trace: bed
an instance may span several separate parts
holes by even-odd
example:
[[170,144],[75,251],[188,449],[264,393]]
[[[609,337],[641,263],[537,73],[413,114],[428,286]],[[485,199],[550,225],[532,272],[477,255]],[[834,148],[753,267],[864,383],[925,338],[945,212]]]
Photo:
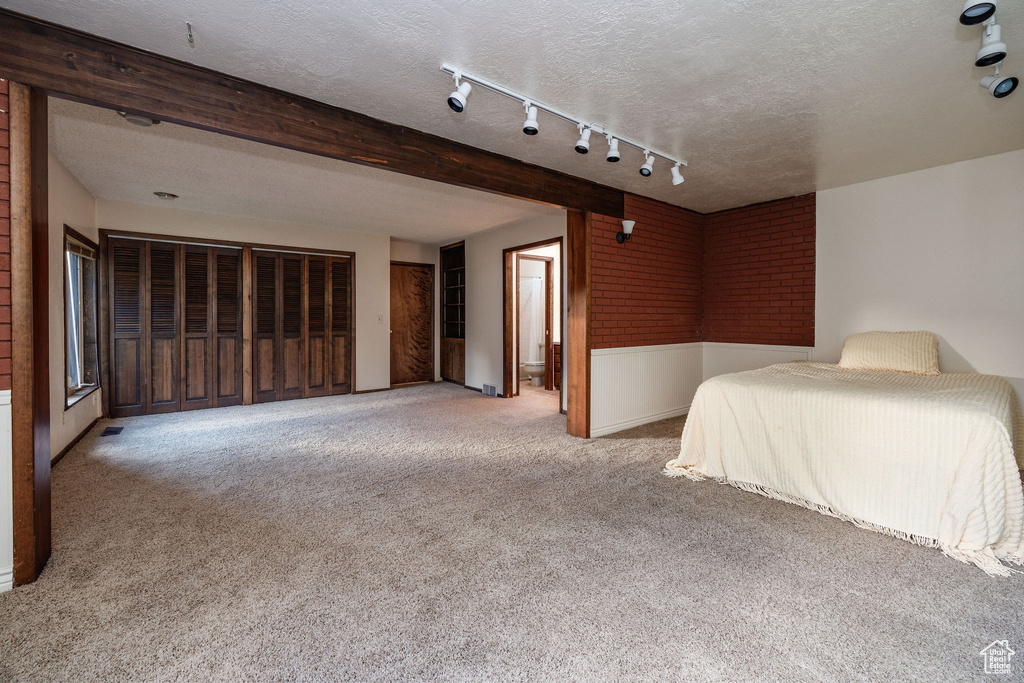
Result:
[[1012,387],[1001,377],[972,373],[938,373],[936,357],[933,373],[921,374],[811,362],[794,362],[709,379],[698,388],[684,427],[679,457],[666,464],[666,474],[698,480],[708,478],[834,516],[867,528],[941,550],[953,558],[974,564],[992,575],[1010,575],[1008,564],[1024,564],[1024,498],[1020,469],[1024,469],[1024,418]]

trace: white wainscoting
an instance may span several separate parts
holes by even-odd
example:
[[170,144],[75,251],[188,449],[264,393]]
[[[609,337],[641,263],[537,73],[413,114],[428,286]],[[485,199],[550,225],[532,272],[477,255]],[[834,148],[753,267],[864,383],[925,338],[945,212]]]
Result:
[[617,432],[631,427],[687,413],[696,389],[703,379],[702,343],[691,343],[592,350],[591,381],[591,437]]
[[13,547],[13,491],[11,405],[11,391],[0,391],[0,592],[13,589],[13,568],[14,564]]
[[812,360],[813,347],[804,347],[710,342],[703,342],[703,380],[719,375],[757,369],[775,364],[799,360],[807,361]]

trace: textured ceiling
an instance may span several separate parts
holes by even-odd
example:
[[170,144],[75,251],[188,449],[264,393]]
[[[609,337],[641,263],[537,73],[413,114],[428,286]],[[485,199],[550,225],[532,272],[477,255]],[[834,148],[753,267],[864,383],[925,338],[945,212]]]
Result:
[[[50,146],[55,154],[95,197],[213,213],[317,225],[385,235],[425,243],[452,241],[481,230],[536,215],[559,211],[541,205],[306,154],[167,123],[145,129],[128,123],[112,111],[50,98]],[[154,197],[153,191],[165,191],[180,195],[173,203]]]
[[[826,2],[819,0],[594,0],[584,3],[555,0],[492,1],[472,0],[381,0],[244,2],[240,0],[3,0],[12,9],[268,85],[704,212],[841,185],[1024,147],[1024,92],[996,101],[976,84],[987,71],[972,66],[982,31],[957,23],[961,0]],[[443,104],[453,82],[437,68],[444,61],[689,161],[685,184],[673,188],[663,161],[649,180],[639,177],[640,154],[628,149],[619,165],[605,163],[600,142],[586,158],[573,153],[574,128],[541,114],[541,134],[531,139],[520,132],[524,112],[516,103],[477,88],[464,115],[455,115]],[[1003,74],[1024,76],[1024,2],[1006,0],[998,13],[1010,51]],[[185,21],[193,22],[196,45],[190,49],[185,39]]]

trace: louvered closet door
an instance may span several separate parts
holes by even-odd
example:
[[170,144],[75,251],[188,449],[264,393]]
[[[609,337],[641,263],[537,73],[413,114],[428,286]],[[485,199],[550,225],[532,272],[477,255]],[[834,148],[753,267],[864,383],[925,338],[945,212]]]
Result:
[[280,374],[283,379],[280,396],[282,400],[301,398],[305,395],[304,321],[306,317],[303,297],[304,283],[304,264],[305,258],[302,254],[280,254],[281,264],[281,278],[280,283],[282,324],[281,328],[282,370]]
[[110,239],[108,245],[108,297],[111,375],[110,408],[113,417],[118,417],[143,414],[145,410],[143,380],[143,306],[145,243],[134,240]]
[[179,380],[180,376],[179,333],[180,309],[177,293],[178,281],[178,245],[147,241],[146,246],[148,254],[149,314],[144,336],[148,330],[148,354],[144,355],[144,362],[148,372],[147,413],[175,412],[179,410]]
[[215,384],[217,406],[238,405],[242,403],[242,379],[243,375],[242,344],[242,254],[240,249],[221,249],[211,250],[215,258],[215,327],[216,379]]
[[279,361],[278,344],[280,303],[278,293],[278,254],[261,251],[252,251],[254,307],[253,391],[255,402],[262,402],[279,400],[279,390],[278,371]]
[[212,325],[212,263],[210,248],[203,246],[183,245],[184,317],[184,333],[182,343],[184,370],[182,374],[182,410],[214,407],[215,403],[212,391],[214,364],[211,357],[213,344]]
[[346,394],[352,392],[351,379],[351,348],[352,276],[350,259],[341,257],[330,257],[329,262],[330,288],[330,306],[328,326],[330,333],[330,394]]
[[306,256],[307,287],[306,292],[307,311],[306,322],[306,346],[307,350],[306,363],[306,396],[323,396],[329,393],[328,362],[328,309],[327,305],[329,294],[327,287],[327,278],[328,260],[326,256]]

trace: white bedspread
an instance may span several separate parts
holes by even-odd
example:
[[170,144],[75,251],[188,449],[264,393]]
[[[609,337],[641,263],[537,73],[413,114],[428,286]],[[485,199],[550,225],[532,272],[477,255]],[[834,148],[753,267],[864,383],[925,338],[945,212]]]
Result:
[[999,560],[1024,564],[1024,495],[1018,466],[1024,469],[1024,419],[1012,388],[1003,378],[975,373],[947,373],[931,376],[844,369],[832,364],[797,362],[712,378],[699,386],[683,430],[680,456],[665,467],[668,475],[712,478],[854,522],[859,525],[933,547],[996,575],[1010,572]]

